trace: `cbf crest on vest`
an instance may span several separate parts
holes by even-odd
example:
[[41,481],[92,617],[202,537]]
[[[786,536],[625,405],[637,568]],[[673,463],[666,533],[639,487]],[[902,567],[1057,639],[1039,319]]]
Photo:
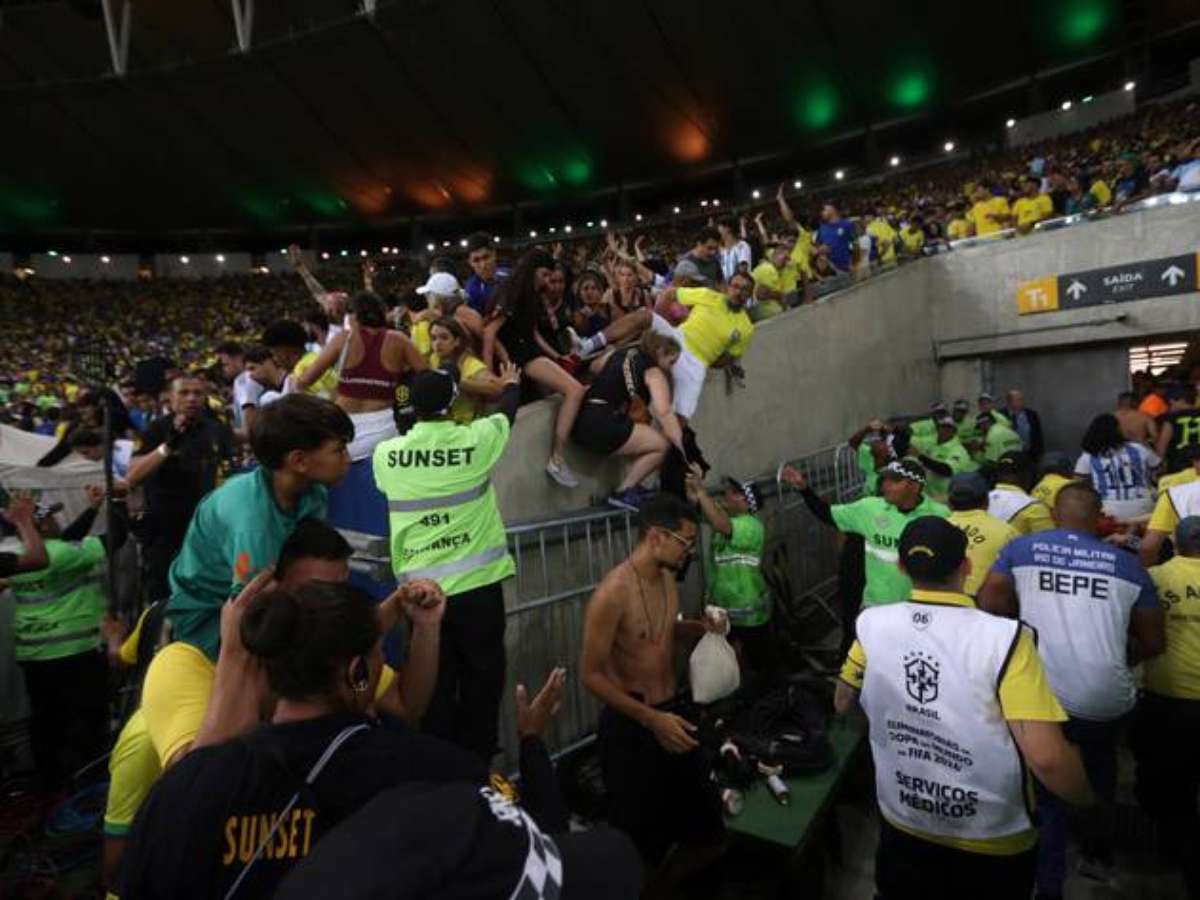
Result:
[[905,687],[907,694],[917,703],[924,705],[934,702],[939,694],[940,667],[936,659],[930,655],[919,651],[912,651],[904,656]]

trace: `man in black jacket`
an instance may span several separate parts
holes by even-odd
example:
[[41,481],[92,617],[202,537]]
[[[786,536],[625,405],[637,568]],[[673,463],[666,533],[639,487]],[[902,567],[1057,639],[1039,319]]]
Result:
[[1044,438],[1039,415],[1036,411],[1025,406],[1022,390],[1014,388],[1007,391],[1005,407],[1000,411],[1010,420],[1012,427],[1021,438],[1025,449],[1032,461],[1036,462],[1041,456],[1044,450]]

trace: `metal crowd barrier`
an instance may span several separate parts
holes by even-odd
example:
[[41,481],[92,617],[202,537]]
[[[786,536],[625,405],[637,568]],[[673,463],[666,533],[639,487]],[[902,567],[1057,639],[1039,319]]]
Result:
[[[569,673],[563,708],[546,737],[552,751],[561,754],[592,740],[600,706],[581,683],[579,669],[585,606],[603,576],[627,557],[637,541],[635,518],[630,512],[599,511],[508,527],[509,546],[517,563],[517,575],[505,586],[508,593],[508,674],[501,715],[501,771],[513,771],[517,767],[514,689],[522,682],[533,696],[553,666],[563,665]],[[837,615],[830,604],[836,588],[837,554],[835,533],[805,511],[800,496],[779,481],[780,467],[755,479],[764,495],[763,519],[768,535],[765,560],[783,546],[797,604],[817,603],[836,625]],[[789,462],[807,473],[814,489],[832,503],[857,499],[863,482],[852,451],[843,445],[827,447]],[[682,608],[689,614],[698,611],[704,595],[702,545],[680,588]]]

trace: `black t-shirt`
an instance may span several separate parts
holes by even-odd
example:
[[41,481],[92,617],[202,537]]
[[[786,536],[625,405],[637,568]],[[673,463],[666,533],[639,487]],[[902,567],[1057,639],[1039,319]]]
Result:
[[603,400],[616,410],[620,410],[635,396],[639,396],[645,402],[649,403],[649,391],[645,381],[645,373],[651,366],[650,360],[636,347],[630,347],[612,355],[587,391],[587,400]]
[[10,553],[0,553],[0,577],[7,577],[17,573],[18,569],[17,567],[20,558],[18,554]]
[[1174,473],[1190,466],[1191,462],[1187,456],[1189,449],[1200,442],[1200,408],[1189,408],[1165,413],[1159,416],[1157,420],[1160,431],[1167,423],[1172,426],[1171,438],[1165,453],[1166,473]]
[[[214,488],[221,466],[233,456],[234,446],[232,434],[227,426],[211,418],[201,416],[190,428],[182,441],[172,454],[145,484],[146,505],[153,520],[156,534],[180,544],[196,507],[204,496]],[[139,455],[155,452],[158,446],[171,437],[173,418],[165,415],[147,426]]]
[[423,736],[391,719],[350,736],[333,755],[311,787],[303,787],[306,775],[343,729],[370,722],[359,715],[339,714],[301,722],[267,726],[225,744],[195,750],[164,774],[144,802],[133,827],[122,868],[120,896],[125,900],[144,898],[223,898],[298,789],[301,795],[239,888],[239,898],[271,897],[277,885],[296,863],[307,857],[321,836],[384,790],[409,781],[486,783],[487,773],[474,757],[450,744]]

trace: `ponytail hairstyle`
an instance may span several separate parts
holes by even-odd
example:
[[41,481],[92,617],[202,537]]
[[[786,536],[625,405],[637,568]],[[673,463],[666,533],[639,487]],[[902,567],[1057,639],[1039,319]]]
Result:
[[387,328],[386,308],[383,302],[377,294],[369,291],[360,291],[354,295],[350,302],[349,310],[360,326],[371,328]]
[[279,589],[258,595],[249,601],[240,625],[240,636],[246,649],[263,663],[270,689],[281,699],[302,701],[338,695],[348,664],[357,657],[366,657],[380,638],[380,627],[375,604],[364,591],[347,583],[311,581],[290,590]]

